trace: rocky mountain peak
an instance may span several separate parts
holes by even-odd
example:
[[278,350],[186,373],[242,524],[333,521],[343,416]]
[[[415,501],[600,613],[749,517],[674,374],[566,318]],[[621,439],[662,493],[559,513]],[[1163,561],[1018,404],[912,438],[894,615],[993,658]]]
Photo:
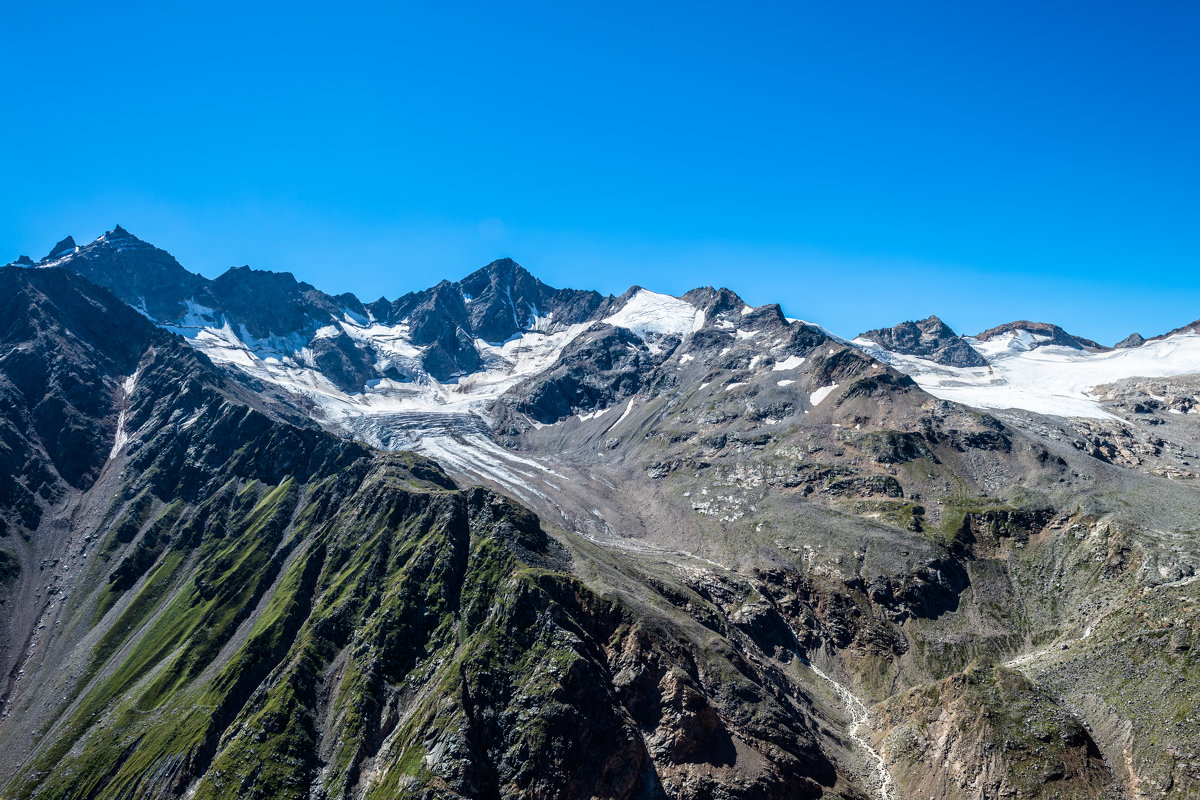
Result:
[[1122,349],[1139,347],[1147,341],[1139,332],[1134,332],[1114,345],[1114,349]]
[[471,285],[477,285],[482,281],[503,285],[511,285],[519,279],[530,280],[535,280],[531,274],[515,261],[507,256],[495,260],[472,273],[459,283],[464,286]]
[[943,365],[961,367],[979,367],[988,365],[986,360],[937,316],[931,316],[923,320],[903,322],[891,328],[873,330],[862,333],[858,338],[871,341],[892,352],[924,358]]
[[1054,345],[1083,350],[1106,350],[1110,349],[1092,340],[1070,334],[1056,324],[1021,320],[994,327],[978,334],[975,338],[983,342],[1007,334],[1016,334],[1018,340],[1028,349],[1049,345]]
[[62,257],[75,251],[77,246],[72,236],[68,235],[56,244],[43,260],[44,262],[54,260]]
[[724,287],[717,289],[710,286],[706,286],[689,291],[680,298],[702,310],[710,317],[717,317],[728,314],[740,315],[748,305],[736,292]]
[[45,265],[51,262],[81,275],[96,284],[105,287],[127,303],[161,321],[176,320],[185,310],[184,300],[200,296],[206,283],[205,279],[186,270],[167,252],[134,237],[118,225],[112,231],[81,247],[77,247],[70,236],[58,243],[48,256],[39,263]]
[[469,325],[476,336],[490,342],[502,342],[515,334],[532,326],[534,317],[544,314],[538,306],[554,290],[546,286],[509,257],[492,262],[461,281],[458,285],[464,300],[469,303]]

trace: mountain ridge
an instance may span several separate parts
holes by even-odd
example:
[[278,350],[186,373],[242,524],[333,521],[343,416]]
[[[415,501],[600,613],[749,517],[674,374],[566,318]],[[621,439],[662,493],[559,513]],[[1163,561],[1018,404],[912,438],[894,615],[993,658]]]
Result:
[[[1188,622],[1200,552],[1191,529],[1200,507],[1193,383],[1180,373],[1086,383],[1159,363],[1187,365],[1186,336],[1113,352],[1014,345],[1016,329],[972,344],[988,365],[959,367],[836,337],[771,305],[752,308],[729,289],[700,288],[678,298],[635,287],[617,298],[547,288],[513,262],[496,262],[457,283],[443,282],[404,301],[402,319],[384,318],[281,274],[236,268],[223,283],[189,284],[156,249],[115,228],[104,242],[66,251],[41,269],[5,267],[0,349],[11,402],[0,407],[0,484],[3,693],[0,781],[13,797],[397,797],[826,798],[891,800],[922,791],[975,800],[1005,794],[1028,797],[1186,796],[1195,786],[1179,753],[1200,743],[1185,710],[1200,690],[1189,677],[1200,629]],[[1026,392],[1040,362],[1060,376],[1084,369],[1083,417],[954,403],[926,389]],[[173,318],[152,323],[136,269],[178,277],[153,297]],[[454,368],[442,381],[425,366],[433,349]],[[109,277],[130,303],[70,269]]]

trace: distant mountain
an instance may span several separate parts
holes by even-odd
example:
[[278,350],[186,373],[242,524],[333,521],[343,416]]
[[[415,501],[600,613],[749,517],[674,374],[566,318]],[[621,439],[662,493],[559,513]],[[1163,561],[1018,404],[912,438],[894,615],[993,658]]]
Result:
[[961,367],[973,367],[986,366],[986,360],[937,316],[932,316],[916,322],[903,322],[891,328],[873,330],[861,334],[856,338],[872,341],[893,352],[925,358],[939,364]]
[[[382,299],[366,305],[351,294],[328,295],[288,274],[237,267],[212,280],[186,270],[168,253],[144,242],[118,226],[82,248],[69,236],[36,265],[61,267],[76,272],[111,291],[161,325],[184,329],[228,326],[239,339],[259,349],[270,350],[296,342],[312,345],[315,358],[326,361],[335,384],[347,391],[360,391],[366,381],[387,375],[373,369],[375,355],[342,336],[316,336],[318,331],[347,319],[406,327],[408,340],[419,350],[419,368],[441,381],[479,369],[482,362],[476,339],[498,345],[515,335],[552,324],[570,325],[594,318],[611,299],[592,291],[556,290],[542,283],[510,259],[499,259],[457,283],[445,281],[430,289],[405,295],[392,303]],[[402,380],[414,377],[398,368],[391,375]]]
[[1147,340],[1138,333],[1134,332],[1114,345],[1114,349],[1118,349],[1139,347],[1147,341]]
[[1109,349],[1092,340],[1070,334],[1057,325],[1041,322],[1017,321],[997,326],[978,334],[975,339],[982,342],[986,342],[1003,337],[1011,338],[1014,346],[1026,349],[1032,349],[1043,346],[1052,345],[1075,349],[1100,351]]

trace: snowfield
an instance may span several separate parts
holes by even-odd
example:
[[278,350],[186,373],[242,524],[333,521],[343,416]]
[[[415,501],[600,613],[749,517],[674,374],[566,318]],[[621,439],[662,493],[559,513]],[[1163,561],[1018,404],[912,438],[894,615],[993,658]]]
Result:
[[1179,334],[1149,342],[1137,348],[1102,351],[1089,351],[1051,345],[1034,347],[1043,337],[1023,331],[998,336],[986,341],[963,337],[991,363],[986,367],[961,368],[941,365],[923,358],[894,353],[867,339],[854,339],[854,345],[912,378],[923,389],[936,397],[979,408],[1021,409],[1051,416],[1117,419],[1102,408],[1093,390],[1097,386],[1132,377],[1166,377],[1200,372],[1200,334]]
[[[434,380],[421,367],[421,349],[412,344],[408,324],[387,325],[349,315],[318,330],[313,340],[346,335],[375,355],[375,365],[381,372],[393,367],[413,380],[373,379],[358,392],[343,392],[315,368],[308,341],[298,334],[259,340],[230,325],[217,310],[189,301],[183,319],[164,327],[183,335],[215,362],[234,365],[251,375],[312,401],[322,419],[340,427],[361,429],[363,418],[413,413],[484,414],[485,406],[524,380],[551,367],[589,324],[563,325],[534,311],[527,331],[502,343],[474,342],[483,359],[483,370],[445,382]],[[1094,392],[1096,386],[1131,377],[1164,377],[1200,372],[1200,334],[1178,334],[1130,349],[1091,351],[1044,344],[1048,337],[1019,329],[984,341],[963,337],[990,365],[964,368],[941,365],[926,359],[893,352],[868,339],[855,339],[853,345],[913,378],[922,389],[937,397],[979,408],[1018,409],[1061,417],[1116,418],[1103,409]],[[705,325],[706,312],[679,298],[638,288],[604,323],[628,329],[651,345],[660,336],[686,336]],[[805,363],[804,357],[790,356],[771,367],[776,372],[794,371]],[[812,406],[819,405],[837,386],[816,388],[808,397]],[[689,354],[679,359],[681,365],[694,358]]]
[[819,388],[810,394],[810,405],[817,406],[836,389],[839,387],[837,383]]
[[687,302],[668,295],[660,294],[639,288],[620,310],[603,320],[607,324],[628,329],[644,340],[651,334],[684,336],[701,328],[705,321],[705,313]]
[[[500,344],[474,340],[483,362],[482,370],[444,382],[431,378],[421,367],[421,349],[412,343],[409,326],[403,322],[391,326],[349,315],[317,330],[312,340],[337,337],[343,333],[373,354],[379,371],[393,368],[414,378],[408,382],[383,378],[370,381],[358,392],[344,392],[315,367],[309,341],[298,335],[261,340],[231,326],[219,312],[192,302],[182,320],[164,327],[184,336],[216,363],[232,365],[250,375],[310,401],[321,420],[360,434],[373,431],[380,424],[393,424],[412,414],[474,415],[485,419],[485,407],[517,384],[552,367],[569,344],[590,327],[590,323],[570,325],[555,324],[552,315],[540,316],[535,310],[527,331]],[[635,292],[618,311],[601,321],[627,329],[644,339],[665,335],[685,336],[703,326],[706,314],[683,300],[642,289]],[[412,443],[418,450],[429,449],[444,443],[433,440]],[[584,420],[598,417],[607,409],[586,416]],[[378,434],[365,437],[380,441]]]

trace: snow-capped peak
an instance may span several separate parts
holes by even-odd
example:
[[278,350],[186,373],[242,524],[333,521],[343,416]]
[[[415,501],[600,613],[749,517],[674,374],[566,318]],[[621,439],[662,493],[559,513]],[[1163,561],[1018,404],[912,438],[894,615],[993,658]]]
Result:
[[684,336],[701,328],[705,321],[705,312],[681,299],[639,288],[634,293],[618,311],[602,320],[605,324],[628,329],[644,340],[649,335],[671,335]]

